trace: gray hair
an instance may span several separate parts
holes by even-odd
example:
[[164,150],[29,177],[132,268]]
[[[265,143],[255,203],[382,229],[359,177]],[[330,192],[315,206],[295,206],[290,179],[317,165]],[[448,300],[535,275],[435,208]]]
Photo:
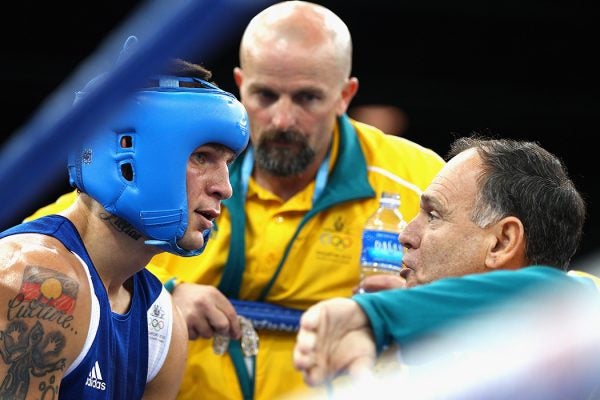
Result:
[[526,256],[531,265],[546,265],[566,270],[580,243],[586,215],[586,206],[582,197],[569,177],[566,169],[561,160],[534,142],[505,139],[490,139],[475,136],[458,138],[451,146],[448,157],[452,157],[470,148],[474,148],[482,160],[484,170],[479,178],[479,189],[471,219],[474,223],[483,228],[497,222],[508,215],[516,217],[523,223],[526,242]]

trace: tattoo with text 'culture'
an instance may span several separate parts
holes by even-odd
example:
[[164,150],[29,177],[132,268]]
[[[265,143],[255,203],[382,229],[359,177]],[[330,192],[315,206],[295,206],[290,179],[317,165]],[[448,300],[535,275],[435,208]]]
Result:
[[[65,366],[65,359],[60,353],[65,348],[66,336],[58,330],[46,331],[40,321],[55,322],[59,328],[68,329],[77,334],[71,324],[79,290],[78,282],[64,274],[51,269],[38,266],[26,266],[18,294],[8,302],[7,317],[8,325],[4,330],[0,330],[0,357],[9,368],[0,385],[0,399],[25,399],[29,390],[30,381],[32,376],[46,379],[37,385],[41,399],[56,399],[58,394],[58,380],[54,374],[46,375],[54,370],[63,370]],[[36,321],[26,321],[31,318]]]
[[28,266],[25,270],[21,287],[19,293],[12,299],[8,303],[7,320],[12,321],[19,318],[34,318],[47,321],[55,321],[61,328],[73,330],[71,323],[79,289],[79,284],[73,279],[64,274],[47,268],[36,266]]

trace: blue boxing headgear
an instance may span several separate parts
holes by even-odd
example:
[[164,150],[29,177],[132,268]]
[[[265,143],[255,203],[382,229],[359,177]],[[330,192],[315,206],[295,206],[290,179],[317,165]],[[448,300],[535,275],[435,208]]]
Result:
[[[76,149],[70,152],[68,163],[70,183],[96,200],[109,212],[126,220],[149,239],[145,242],[177,255],[190,256],[200,254],[204,248],[189,250],[182,249],[177,243],[183,236],[188,225],[188,210],[186,184],[186,171],[189,158],[195,149],[206,144],[221,144],[239,154],[247,146],[249,139],[247,114],[243,106],[234,96],[201,79],[170,76],[159,76],[155,85],[135,91],[124,103],[122,108],[104,122]],[[89,85],[77,94],[76,102],[87,93]],[[182,87],[179,82],[187,82],[198,87]],[[207,245],[209,230],[203,234]]]

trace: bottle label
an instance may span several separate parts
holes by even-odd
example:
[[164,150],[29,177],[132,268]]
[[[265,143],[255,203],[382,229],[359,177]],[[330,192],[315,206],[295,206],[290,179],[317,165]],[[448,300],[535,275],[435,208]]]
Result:
[[398,239],[398,233],[394,232],[374,230],[364,230],[362,238],[361,266],[379,266],[400,269],[402,265],[403,247]]

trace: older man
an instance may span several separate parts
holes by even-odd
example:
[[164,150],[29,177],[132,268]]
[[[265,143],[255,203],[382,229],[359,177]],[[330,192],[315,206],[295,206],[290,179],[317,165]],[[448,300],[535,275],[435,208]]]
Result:
[[[399,238],[406,248],[402,276],[409,288],[392,290],[324,301],[312,307],[303,315],[294,353],[294,362],[309,384],[316,385],[342,372],[358,374],[371,368],[378,352],[394,342],[405,350],[424,340],[446,335],[454,327],[473,318],[481,318],[514,299],[546,290],[585,294],[598,312],[598,292],[592,279],[569,276],[566,271],[580,241],[585,215],[585,204],[559,160],[535,143],[507,140],[484,140],[473,137],[458,139],[453,146],[450,160],[421,196],[420,212],[408,225]],[[529,305],[525,300],[510,304],[515,313]],[[551,312],[561,303],[544,303],[545,310]],[[449,348],[448,352],[463,350],[457,346]],[[504,333],[508,341],[513,332]]]

